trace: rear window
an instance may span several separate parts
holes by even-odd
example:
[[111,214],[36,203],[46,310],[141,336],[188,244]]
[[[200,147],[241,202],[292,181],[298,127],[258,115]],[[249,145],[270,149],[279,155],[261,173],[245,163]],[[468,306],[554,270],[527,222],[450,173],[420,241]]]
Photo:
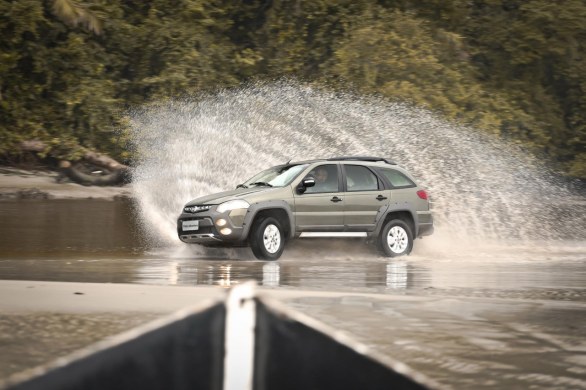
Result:
[[378,171],[383,174],[394,188],[404,188],[415,187],[416,185],[415,183],[402,173],[392,169],[382,168]]

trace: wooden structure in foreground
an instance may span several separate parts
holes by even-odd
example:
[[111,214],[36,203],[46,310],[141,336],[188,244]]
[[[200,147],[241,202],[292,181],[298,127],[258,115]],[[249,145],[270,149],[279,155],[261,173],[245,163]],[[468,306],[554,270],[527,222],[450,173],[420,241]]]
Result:
[[391,389],[418,390],[438,387],[427,379],[402,364],[373,354],[365,347],[339,332],[267,298],[257,296],[252,282],[233,288],[225,301],[178,312],[165,319],[156,321],[95,345],[49,364],[13,377],[5,386],[12,390],[135,389],[285,390],[292,389],[329,389],[344,390]]

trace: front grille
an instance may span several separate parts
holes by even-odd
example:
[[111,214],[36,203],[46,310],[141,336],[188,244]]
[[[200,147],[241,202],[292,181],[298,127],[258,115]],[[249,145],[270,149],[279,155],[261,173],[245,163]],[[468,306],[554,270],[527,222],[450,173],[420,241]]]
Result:
[[198,230],[194,231],[185,232],[185,234],[214,234],[213,227],[209,226],[211,227],[200,227]]
[[207,227],[201,227],[197,230],[195,230],[183,231],[179,226],[178,231],[179,235],[183,235],[202,234],[216,234],[213,227],[209,226],[205,226]]
[[187,218],[183,218],[179,221],[187,221],[198,220],[200,221],[200,225],[202,224],[206,225],[207,224],[211,225],[212,223],[212,222],[211,218],[207,217],[185,217]]
[[192,206],[188,206],[184,207],[184,212],[189,213],[197,213],[210,210],[212,206],[210,205],[190,205]]

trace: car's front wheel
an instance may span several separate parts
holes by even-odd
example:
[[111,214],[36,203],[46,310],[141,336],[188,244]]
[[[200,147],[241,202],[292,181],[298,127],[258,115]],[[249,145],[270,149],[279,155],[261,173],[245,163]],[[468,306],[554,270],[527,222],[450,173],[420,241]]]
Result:
[[399,219],[389,220],[383,228],[380,235],[377,243],[379,248],[386,257],[396,257],[409,254],[413,247],[413,235],[410,228],[407,223]]
[[252,251],[256,258],[263,260],[275,260],[280,257],[284,249],[285,241],[281,225],[278,220],[272,217],[267,217],[256,221],[252,228],[251,234],[249,240]]

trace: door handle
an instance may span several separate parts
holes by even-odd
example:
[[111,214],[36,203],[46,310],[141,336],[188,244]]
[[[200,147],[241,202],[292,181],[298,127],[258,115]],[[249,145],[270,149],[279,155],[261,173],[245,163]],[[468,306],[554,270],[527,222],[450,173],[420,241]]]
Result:
[[385,200],[388,198],[381,195],[379,195],[375,198],[380,201]]
[[333,202],[338,202],[342,201],[342,199],[336,196],[334,196],[334,197],[330,199]]

